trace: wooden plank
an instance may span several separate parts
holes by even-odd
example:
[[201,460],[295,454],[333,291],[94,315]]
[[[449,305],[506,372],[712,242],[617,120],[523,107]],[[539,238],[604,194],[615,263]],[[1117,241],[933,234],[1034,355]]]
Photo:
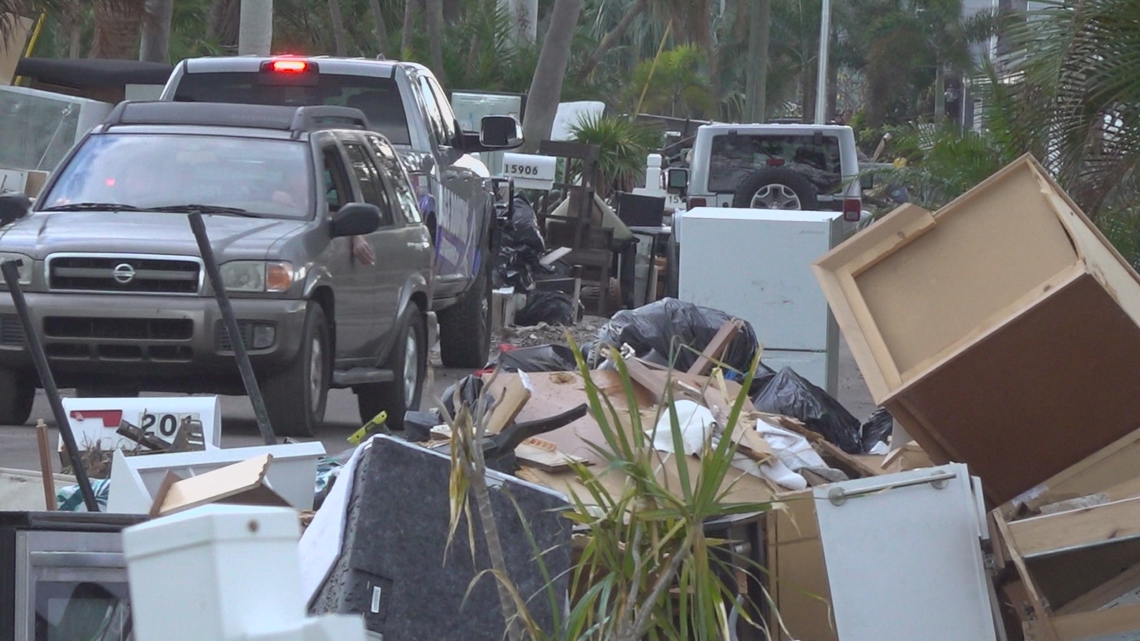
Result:
[[935,221],[933,213],[913,203],[907,203],[897,207],[875,223],[837,246],[812,264],[826,271],[835,272],[845,269],[852,273],[857,274],[878,260],[895,252],[934,227]]
[[[170,484],[167,491],[157,496],[151,511],[152,515],[164,515],[214,502],[221,502],[244,493],[263,489],[265,475],[273,458],[271,454],[263,455],[182,480],[175,480]],[[277,500],[263,503],[273,505],[281,505],[285,503],[277,496]],[[168,480],[174,480],[168,477],[162,482],[165,486]]]
[[42,419],[38,419],[36,427],[37,442],[40,464],[40,471],[44,494],[46,511],[57,511],[56,494],[50,456],[51,449],[49,443],[46,423]]
[[574,456],[558,451],[554,444],[535,438],[529,438],[522,443],[515,449],[515,455],[520,465],[534,467],[548,473],[557,473],[569,471],[572,463],[590,465],[594,463],[583,457]]
[[1058,641],[1077,641],[1140,631],[1140,604],[1101,610],[1076,613],[1055,617],[1050,622],[1054,630]]
[[528,387],[526,374],[521,374],[513,378],[508,382],[505,392],[495,404],[487,421],[486,430],[487,434],[498,434],[515,420],[531,397],[531,391]]
[[705,375],[714,362],[720,359],[726,349],[742,328],[744,324],[739,320],[733,319],[725,322],[703,350],[701,354],[689,369],[687,374],[696,375]]
[[1062,471],[1040,485],[1031,497],[1023,502],[1029,509],[1035,511],[1046,504],[1093,494],[1120,485],[1127,484],[1140,474],[1140,430],[1135,430]]
[[1026,519],[1008,524],[1011,540],[1011,547],[1016,547],[1022,557],[1029,558],[1055,552],[1140,537],[1140,498],[1135,498],[1086,508]]
[[1033,578],[1029,573],[1024,560],[1014,545],[1006,522],[999,511],[992,511],[993,521],[997,529],[998,537],[994,545],[1005,545],[1006,556],[1014,566],[1021,580],[1022,586],[1029,600],[1030,605],[1036,617],[1037,636],[1034,641],[1060,641],[1050,622],[1050,613],[1038,590]]

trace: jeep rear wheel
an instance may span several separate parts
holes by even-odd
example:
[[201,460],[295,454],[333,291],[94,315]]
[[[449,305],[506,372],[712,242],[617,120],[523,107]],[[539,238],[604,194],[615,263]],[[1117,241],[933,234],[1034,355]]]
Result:
[[405,411],[418,409],[420,403],[427,362],[426,329],[423,314],[417,307],[398,337],[387,365],[393,371],[395,379],[391,382],[360,385],[355,389],[362,424],[366,424],[382,411],[387,413],[386,425],[392,429],[403,429]]
[[794,170],[785,168],[770,168],[753,173],[742,181],[734,194],[733,208],[773,209],[780,210],[818,210],[818,204],[816,190],[808,179]]
[[490,352],[491,315],[490,256],[485,254],[482,258],[480,269],[475,280],[457,303],[439,313],[441,358],[444,368],[479,368],[485,365]]
[[26,424],[30,416],[35,397],[36,388],[31,376],[25,375],[6,369],[0,369],[0,425],[22,425]]
[[260,385],[272,428],[277,436],[311,437],[323,423],[331,374],[332,355],[330,348],[329,331],[323,308],[317,303],[311,301],[307,307],[301,345],[293,361],[281,372],[271,375]]

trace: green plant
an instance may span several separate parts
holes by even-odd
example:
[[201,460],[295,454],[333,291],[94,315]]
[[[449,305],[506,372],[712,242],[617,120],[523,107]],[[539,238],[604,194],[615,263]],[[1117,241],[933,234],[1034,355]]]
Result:
[[572,140],[580,143],[597,145],[599,149],[597,188],[598,194],[604,198],[614,189],[627,191],[643,180],[647,154],[660,146],[660,135],[655,130],[637,125],[627,117],[587,114],[570,127]]
[[[688,457],[655,450],[653,428],[667,412],[673,443],[683,441],[672,395],[668,393],[651,426],[643,423],[639,412],[619,411],[593,381],[580,350],[573,345],[592,416],[599,425],[603,442],[586,444],[603,463],[595,469],[581,465],[572,468],[583,493],[572,491],[565,516],[576,524],[585,542],[570,573],[570,612],[563,618],[555,606],[555,629],[539,629],[492,548],[490,573],[500,583],[500,597],[512,641],[524,635],[536,641],[678,639],[729,639],[729,613],[735,604],[746,621],[749,613],[724,578],[734,569],[759,570],[735,554],[718,555],[727,551],[722,542],[706,535],[705,522],[719,517],[765,511],[773,507],[768,503],[740,503],[727,500],[733,481],[730,473],[736,450],[733,434],[743,427],[742,411],[745,394],[739,395],[717,437],[704,443],[699,466],[690,469]],[[487,527],[495,521],[485,494],[481,453],[474,445],[483,433],[486,400],[479,400],[475,409],[462,408],[453,424],[452,528],[462,513],[470,516],[469,495],[473,496],[488,542],[497,535]],[[611,354],[621,378],[627,406],[637,408],[632,379],[623,359],[616,351]],[[617,487],[602,480],[607,474],[626,479]],[[742,386],[747,389],[753,376],[750,372]],[[540,549],[535,551],[544,572]],[[664,479],[674,476],[676,485]]]

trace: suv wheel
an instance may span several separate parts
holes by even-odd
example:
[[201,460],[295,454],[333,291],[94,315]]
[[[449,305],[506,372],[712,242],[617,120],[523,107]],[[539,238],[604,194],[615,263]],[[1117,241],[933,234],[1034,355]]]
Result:
[[392,429],[403,429],[405,412],[419,407],[426,370],[427,360],[426,330],[423,313],[416,309],[398,337],[388,363],[396,378],[391,382],[360,385],[355,388],[362,423],[367,423],[382,411],[387,412],[386,425]]
[[734,194],[733,208],[743,208],[797,210],[818,210],[817,191],[807,178],[794,170],[785,168],[772,168],[755,172],[742,181]]
[[0,425],[22,425],[26,424],[30,416],[35,397],[36,387],[31,376],[26,375],[7,369],[0,369]]
[[439,312],[441,359],[445,368],[481,368],[486,364],[490,349],[491,317],[490,255],[484,254],[476,280],[458,302],[446,309]]
[[282,371],[270,376],[260,385],[272,428],[277,436],[311,437],[323,422],[331,376],[332,355],[330,348],[329,331],[323,308],[317,303],[311,301],[307,307],[301,345],[293,362]]

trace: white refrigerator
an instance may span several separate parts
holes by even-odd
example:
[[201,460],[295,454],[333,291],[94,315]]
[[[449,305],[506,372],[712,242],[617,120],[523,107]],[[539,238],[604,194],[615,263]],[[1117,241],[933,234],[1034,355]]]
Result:
[[776,372],[787,366],[834,397],[838,390],[838,328],[810,265],[843,240],[847,229],[839,212],[767,210],[704,207],[685,211],[677,238],[680,246],[679,299],[699,305],[718,309],[751,323],[763,348],[762,361]]

